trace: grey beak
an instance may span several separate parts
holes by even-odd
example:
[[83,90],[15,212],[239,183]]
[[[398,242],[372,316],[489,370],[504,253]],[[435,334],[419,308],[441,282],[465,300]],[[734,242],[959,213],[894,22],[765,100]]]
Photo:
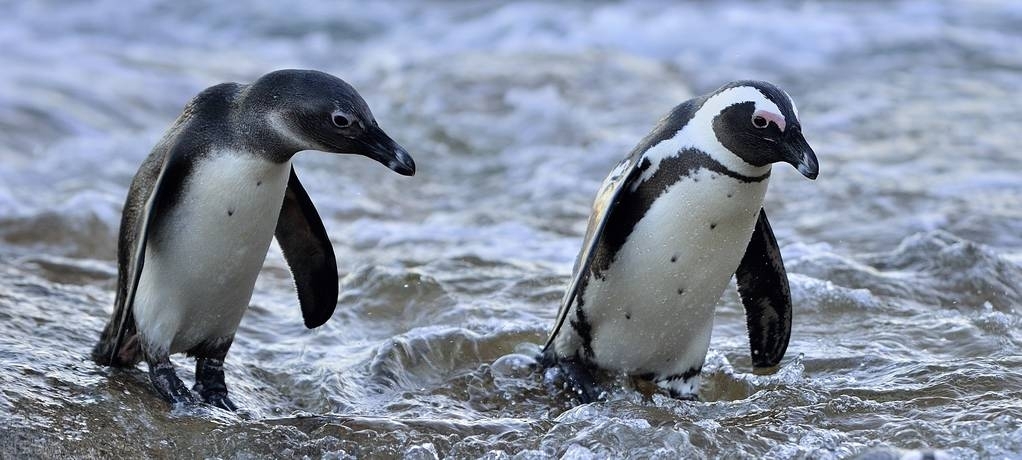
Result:
[[814,181],[817,178],[819,171],[818,161],[816,155],[799,130],[793,130],[784,141],[782,145],[782,150],[783,160],[797,168],[797,170],[807,178]]
[[374,126],[368,129],[361,139],[362,151],[354,152],[371,158],[383,164],[397,173],[406,176],[414,176],[416,169],[415,162],[406,150],[389,137],[382,129]]

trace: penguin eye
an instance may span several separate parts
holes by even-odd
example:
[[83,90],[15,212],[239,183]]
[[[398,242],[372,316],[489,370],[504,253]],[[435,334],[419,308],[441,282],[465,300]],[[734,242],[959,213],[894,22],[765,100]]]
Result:
[[751,122],[754,127],[758,129],[763,129],[768,127],[772,121],[782,133],[785,129],[786,125],[785,118],[781,115],[772,111],[764,110],[757,110],[752,115]]
[[347,117],[341,114],[332,114],[332,121],[335,126],[339,128],[348,128],[351,124],[351,120]]

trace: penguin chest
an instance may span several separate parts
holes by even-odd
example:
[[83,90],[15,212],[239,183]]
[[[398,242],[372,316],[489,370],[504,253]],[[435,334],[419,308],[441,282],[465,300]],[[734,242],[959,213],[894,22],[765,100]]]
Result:
[[741,261],[758,217],[767,186],[766,180],[758,182],[745,182],[702,168],[675,183],[659,196],[636,224],[603,276],[593,276],[583,295],[584,309],[592,324],[592,349],[600,365],[628,372],[651,372],[663,376],[681,373],[700,367],[708,348],[715,306]]
[[178,200],[166,216],[155,216],[135,305],[136,320],[145,340],[155,347],[174,353],[188,350],[202,343],[233,335],[250,300],[255,283],[274,233],[290,171],[290,163],[275,163],[247,155],[220,152],[196,164],[178,196]]

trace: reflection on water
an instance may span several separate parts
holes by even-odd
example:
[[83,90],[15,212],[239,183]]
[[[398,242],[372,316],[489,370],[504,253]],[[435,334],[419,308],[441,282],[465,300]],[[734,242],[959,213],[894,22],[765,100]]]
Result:
[[[1022,111],[1015,102],[1022,79],[1022,8],[1013,2],[741,3],[466,4],[443,2],[404,5],[258,2],[242,8],[183,2],[20,3],[7,6],[0,31],[5,63],[0,70],[0,424],[0,452],[12,456],[379,457],[717,457],[835,458],[933,448],[959,459],[1022,456],[1022,319],[1022,157],[1016,143]],[[280,67],[318,68],[341,76],[360,89],[382,125],[414,155],[421,170],[407,181],[364,159],[305,153],[295,162],[333,240],[343,275],[341,302],[332,321],[318,331],[305,331],[286,267],[276,249],[272,250],[226,366],[233,399],[245,409],[234,415],[202,407],[169,412],[150,389],[144,371],[97,368],[86,356],[113,303],[116,229],[128,181],[152,145],[191,95],[218,81],[246,81]],[[601,403],[577,406],[552,373],[535,372],[532,360],[553,320],[598,182],[670,106],[739,77],[774,80],[796,97],[807,136],[821,159],[821,178],[809,183],[787,168],[777,168],[767,203],[789,270],[796,314],[789,354],[775,374],[752,375],[742,309],[732,289],[721,302],[704,374],[703,403],[670,400],[622,377]],[[185,381],[192,379],[189,360],[176,359]]]

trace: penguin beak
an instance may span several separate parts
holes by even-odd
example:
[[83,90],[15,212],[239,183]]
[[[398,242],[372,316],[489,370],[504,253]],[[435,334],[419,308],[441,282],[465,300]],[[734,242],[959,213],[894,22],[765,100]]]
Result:
[[374,126],[367,129],[359,141],[359,151],[353,152],[373,159],[383,164],[395,172],[405,176],[414,176],[416,169],[414,161],[407,151],[394,141],[380,128]]
[[817,158],[814,152],[805,139],[800,130],[796,129],[791,129],[790,133],[782,144],[782,159],[793,166],[808,179],[813,180],[817,178],[819,171],[819,167]]

